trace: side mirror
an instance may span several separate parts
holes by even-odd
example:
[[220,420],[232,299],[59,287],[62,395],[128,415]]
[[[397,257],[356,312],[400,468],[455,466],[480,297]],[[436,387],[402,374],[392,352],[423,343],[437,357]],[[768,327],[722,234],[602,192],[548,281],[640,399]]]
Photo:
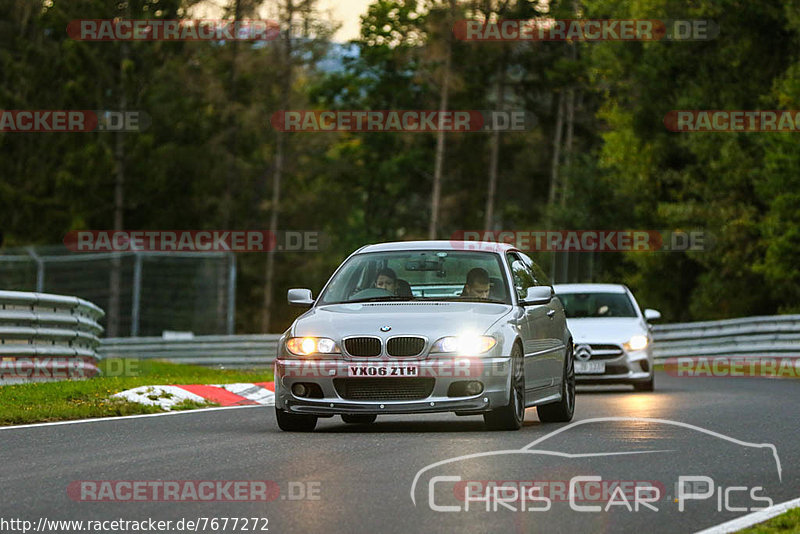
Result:
[[659,311],[652,309],[645,309],[644,312],[644,316],[647,321],[653,321],[661,319],[661,314]]
[[305,307],[306,308],[311,307],[314,303],[311,290],[303,288],[297,288],[293,289],[289,289],[287,297],[289,306]]
[[525,298],[521,300],[520,304],[524,306],[527,305],[540,305],[549,303],[552,300],[553,294],[551,286],[534,286],[528,288]]

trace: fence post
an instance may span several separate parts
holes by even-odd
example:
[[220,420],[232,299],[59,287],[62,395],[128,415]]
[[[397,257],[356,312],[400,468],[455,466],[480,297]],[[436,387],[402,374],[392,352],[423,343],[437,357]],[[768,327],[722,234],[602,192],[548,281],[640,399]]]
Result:
[[236,294],[236,269],[237,267],[235,254],[230,253],[229,257],[230,261],[229,265],[228,282],[228,299],[227,322],[227,334],[232,336],[235,332],[235,316]]
[[40,293],[44,292],[44,280],[45,270],[44,261],[36,252],[33,246],[28,246],[24,248],[32,258],[37,264],[37,271],[36,292]]
[[133,293],[132,298],[131,325],[131,337],[137,337],[139,334],[141,295],[142,269],[142,254],[138,251],[134,251]]

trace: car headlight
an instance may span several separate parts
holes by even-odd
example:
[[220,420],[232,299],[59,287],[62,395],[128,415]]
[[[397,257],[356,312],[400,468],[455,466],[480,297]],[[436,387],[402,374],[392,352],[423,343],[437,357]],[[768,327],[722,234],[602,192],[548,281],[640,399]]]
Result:
[[330,354],[341,353],[336,344],[332,339],[321,337],[296,337],[286,340],[286,347],[289,352],[295,355],[301,356],[305,356],[317,353],[324,354]]
[[431,352],[448,353],[456,353],[460,355],[469,355],[482,354],[492,349],[497,343],[495,337],[487,336],[462,335],[460,336],[450,336],[439,339],[434,345]]
[[648,343],[648,338],[644,335],[634,335],[629,341],[624,344],[625,349],[629,351],[636,351],[641,350],[647,347]]

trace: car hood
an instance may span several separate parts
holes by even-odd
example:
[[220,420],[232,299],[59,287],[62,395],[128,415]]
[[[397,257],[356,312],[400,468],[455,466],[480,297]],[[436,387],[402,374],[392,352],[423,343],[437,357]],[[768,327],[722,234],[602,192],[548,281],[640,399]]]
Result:
[[[432,342],[443,336],[469,332],[483,335],[499,318],[513,310],[511,306],[503,304],[452,302],[407,302],[387,303],[376,302],[327,305],[313,308],[297,319],[288,332],[289,336],[316,336],[329,337],[337,340],[350,335],[372,335],[386,338],[397,335],[412,334],[426,336]],[[388,332],[381,332],[381,327],[392,327]]]
[[571,318],[567,320],[568,327],[573,336],[574,344],[588,343],[603,344],[622,344],[626,342],[634,335],[640,334],[647,335],[648,331],[647,325],[640,318]]

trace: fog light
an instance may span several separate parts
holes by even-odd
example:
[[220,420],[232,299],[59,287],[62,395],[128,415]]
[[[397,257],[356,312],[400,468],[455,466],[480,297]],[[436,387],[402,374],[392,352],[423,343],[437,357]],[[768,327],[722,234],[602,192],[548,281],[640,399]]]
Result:
[[465,388],[465,392],[469,395],[477,395],[483,391],[483,384],[478,381],[471,381],[466,384]]
[[468,397],[480,394],[484,389],[483,383],[479,381],[460,381],[451,383],[448,389],[448,397]]
[[303,383],[297,383],[292,386],[292,392],[295,396],[300,397],[304,397],[308,394],[309,390]]

